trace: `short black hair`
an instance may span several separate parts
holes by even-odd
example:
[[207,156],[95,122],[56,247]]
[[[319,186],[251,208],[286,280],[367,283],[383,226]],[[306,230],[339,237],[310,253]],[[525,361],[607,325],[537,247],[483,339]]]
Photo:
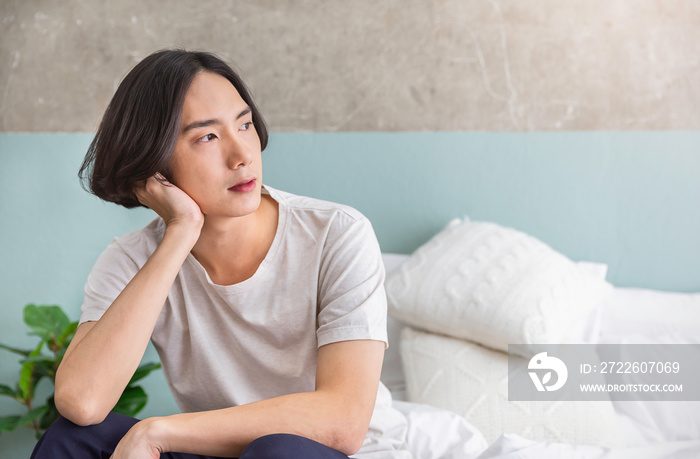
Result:
[[223,60],[209,52],[175,50],[160,50],[145,58],[132,69],[120,84],[107,108],[94,138],[90,145],[78,175],[84,188],[101,199],[130,208],[142,206],[132,191],[135,185],[159,172],[168,180],[172,181],[170,164],[178,136],[181,115],[186,94],[195,76],[203,71],[219,74],[230,81],[251,110],[253,122],[263,151],[267,145],[268,139],[267,127],[248,90],[239,75]]

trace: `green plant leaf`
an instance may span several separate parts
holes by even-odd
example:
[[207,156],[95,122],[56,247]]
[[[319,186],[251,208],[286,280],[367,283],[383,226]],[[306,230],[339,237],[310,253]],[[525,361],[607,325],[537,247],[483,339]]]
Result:
[[68,324],[63,332],[61,333],[55,343],[59,346],[59,350],[66,348],[72,339],[78,326],[78,321],[72,322]]
[[46,402],[49,409],[41,418],[39,422],[39,426],[41,430],[46,430],[58,418],[59,414],[55,406],[54,396],[48,397]]
[[58,365],[57,361],[51,360],[41,361],[35,362],[34,372],[37,377],[49,377],[54,378]]
[[134,417],[139,412],[144,408],[148,400],[148,397],[143,389],[139,386],[127,387],[112,411]]
[[155,363],[151,362],[149,363],[140,365],[137,369],[129,382],[127,386],[129,386],[145,377],[150,373],[155,370],[161,369],[161,363]]
[[43,405],[33,409],[22,417],[19,422],[19,425],[27,425],[31,423],[35,420],[47,413],[51,409],[47,406]]
[[[36,383],[32,384],[34,377],[34,370],[35,362],[27,362],[22,365],[20,373],[19,387],[21,391],[22,398],[26,401],[32,400],[33,395],[33,387]],[[30,358],[39,355],[44,344],[44,340],[42,340],[37,347],[30,354]]]
[[41,354],[37,355],[34,355],[21,360],[20,359],[20,364],[31,363],[37,363],[39,362],[52,364],[55,363],[53,357],[48,356]]
[[71,322],[59,306],[39,306],[32,304],[27,304],[24,309],[24,321],[32,330],[34,334],[49,342],[55,342]]
[[19,423],[22,417],[18,415],[12,415],[10,416],[6,416],[0,417],[0,432],[6,431],[8,432],[13,430],[20,425]]
[[0,349],[4,349],[11,352],[27,357],[31,352],[31,350],[25,350],[12,347],[2,344],[0,344]]
[[66,347],[64,347],[55,352],[55,355],[57,367],[61,362],[64,356],[67,349],[67,344]]
[[4,395],[9,396],[15,398],[17,398],[17,394],[14,389],[6,385],[0,384],[0,395]]
[[32,398],[34,397],[36,387],[41,380],[46,377],[50,378],[53,385],[55,385],[55,373],[52,373],[52,368],[41,362],[35,363],[35,364],[32,376],[30,383],[30,389],[29,393]]

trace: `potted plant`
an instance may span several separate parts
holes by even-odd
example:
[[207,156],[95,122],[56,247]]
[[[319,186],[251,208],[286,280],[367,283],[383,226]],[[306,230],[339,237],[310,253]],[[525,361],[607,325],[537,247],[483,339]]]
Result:
[[[71,322],[59,306],[39,306],[29,303],[23,310],[24,323],[32,330],[28,334],[37,336],[40,340],[34,349],[26,350],[0,344],[0,348],[20,355],[20,377],[14,388],[0,383],[0,395],[11,397],[26,407],[27,413],[23,415],[0,416],[0,433],[13,430],[21,426],[27,426],[35,429],[37,440],[59,415],[56,409],[52,392],[43,405],[37,405],[34,400],[37,384],[45,378],[55,385],[56,371],[76,331],[78,322]],[[147,363],[139,366],[113,410],[133,417],[146,406],[148,398],[143,388],[133,384],[162,366],[158,363]]]

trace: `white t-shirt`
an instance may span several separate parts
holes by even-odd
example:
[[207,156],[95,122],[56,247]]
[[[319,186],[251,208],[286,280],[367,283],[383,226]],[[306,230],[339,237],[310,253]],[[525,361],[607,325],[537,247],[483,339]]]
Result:
[[[314,391],[318,348],[329,343],[357,339],[369,339],[387,342],[384,273],[380,250],[369,220],[350,207],[290,194],[266,186],[262,189],[280,204],[278,227],[270,249],[254,275],[245,281],[227,286],[214,284],[201,264],[189,253],[175,280],[151,337],[162,363],[165,376],[176,401],[184,412],[211,410],[240,405],[287,394]],[[114,240],[98,259],[87,280],[80,322],[99,320],[104,312],[153,253],[163,236],[165,225],[158,217],[146,227]],[[364,446],[355,457],[389,458],[410,457],[405,450],[406,419],[392,408],[388,390],[381,383],[376,405]]]

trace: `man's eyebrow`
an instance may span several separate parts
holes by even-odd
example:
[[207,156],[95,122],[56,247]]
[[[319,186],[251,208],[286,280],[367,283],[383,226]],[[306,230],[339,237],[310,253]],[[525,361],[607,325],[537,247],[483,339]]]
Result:
[[211,119],[207,120],[197,121],[187,124],[182,130],[183,135],[184,134],[193,129],[204,127],[217,124],[222,124],[220,120],[216,119]]
[[236,119],[238,120],[239,119],[246,115],[252,111],[250,107],[246,107],[243,111],[240,112]]
[[[183,127],[182,132],[184,134],[193,129],[210,126],[211,125],[219,125],[224,124],[218,119],[210,119],[206,120],[196,121],[190,123]],[[252,112],[251,107],[247,107],[237,115],[236,120],[237,120],[248,114]]]

